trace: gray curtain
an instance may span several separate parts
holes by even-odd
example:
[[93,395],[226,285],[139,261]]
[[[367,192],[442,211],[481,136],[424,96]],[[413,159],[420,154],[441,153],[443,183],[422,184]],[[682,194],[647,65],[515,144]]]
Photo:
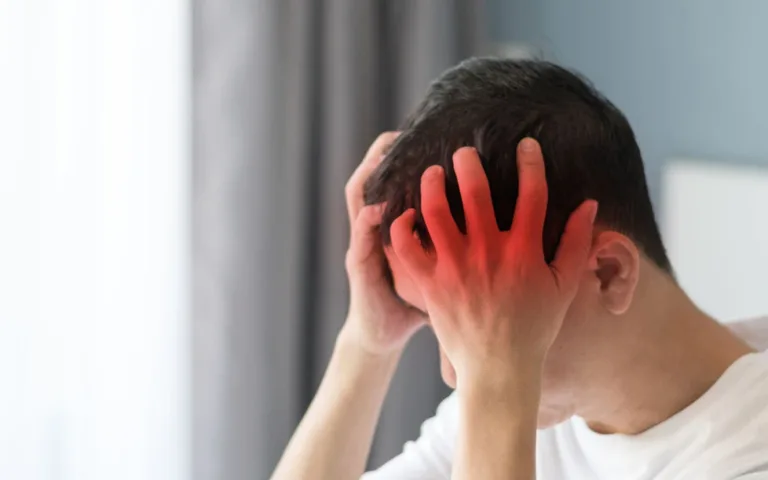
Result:
[[[347,283],[342,263],[349,236],[342,187],[369,144],[380,131],[394,129],[423,94],[431,79],[462,58],[481,52],[482,2],[474,0],[194,0],[193,33],[194,96],[193,147],[193,235],[192,468],[195,480],[250,480],[267,478],[319,383],[347,309]],[[405,440],[416,438],[419,426],[448,392],[440,380],[437,350],[430,333],[424,330],[409,346],[388,396],[374,444],[371,467],[399,453]]]

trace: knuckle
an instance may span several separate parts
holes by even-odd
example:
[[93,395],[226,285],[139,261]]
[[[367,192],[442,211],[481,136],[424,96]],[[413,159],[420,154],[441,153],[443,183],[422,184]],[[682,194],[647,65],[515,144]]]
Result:
[[386,131],[379,134],[379,135],[374,142],[375,145],[384,146],[392,142],[398,133],[394,131]]
[[368,155],[366,156],[369,161],[376,159],[381,156],[382,152],[393,142],[397,135],[397,132],[391,131],[385,131],[387,132],[380,133],[371,145],[369,149]]
[[435,217],[442,216],[444,211],[443,207],[440,203],[433,201],[426,201],[422,202],[421,209],[423,216]]
[[363,207],[359,212],[353,226],[353,235],[358,237],[367,233],[371,226],[369,221],[370,215],[370,211],[368,207]]
[[548,187],[547,186],[546,177],[543,171],[537,172],[532,172],[530,171],[522,175],[521,176],[521,181],[522,187],[528,191],[533,191],[546,192]]
[[354,185],[349,185],[351,186],[345,187],[345,200],[347,205],[349,206],[358,205],[358,200],[361,202],[359,191]]
[[355,269],[357,263],[357,259],[353,249],[349,248],[346,253],[344,262],[345,266],[345,270],[349,273]]
[[351,227],[351,237],[353,242],[357,240],[363,232],[363,226],[361,223],[361,215],[359,212],[358,215]]
[[474,201],[483,200],[488,196],[488,187],[484,183],[475,181],[467,185],[466,191],[468,196],[470,200]]
[[391,242],[393,250],[397,253],[397,255],[405,259],[409,259],[412,258],[413,249],[412,248],[412,237],[408,235],[402,230],[393,228],[391,234]]
[[355,175],[353,173],[353,176],[348,179],[345,185],[344,189],[345,193],[347,196],[351,196],[357,189],[357,185],[358,183]]
[[441,267],[441,277],[450,280],[460,279],[464,274],[463,267],[454,255],[444,253],[439,263]]
[[376,205],[363,205],[360,210],[359,215],[359,219],[358,223],[360,224],[361,228],[366,228],[372,225],[373,221],[376,217]]
[[533,185],[524,191],[520,195],[520,200],[533,205],[538,205],[547,201],[547,190],[537,185]]

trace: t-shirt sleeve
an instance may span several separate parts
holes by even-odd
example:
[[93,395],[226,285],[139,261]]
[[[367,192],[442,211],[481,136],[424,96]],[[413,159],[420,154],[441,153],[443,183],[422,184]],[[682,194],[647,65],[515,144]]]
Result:
[[422,425],[419,439],[406,443],[402,453],[374,471],[364,474],[361,480],[409,480],[413,479],[438,480],[446,480],[450,478],[451,472],[451,465],[457,432],[458,420],[458,407],[455,394],[451,394],[438,406],[436,415],[425,421]]

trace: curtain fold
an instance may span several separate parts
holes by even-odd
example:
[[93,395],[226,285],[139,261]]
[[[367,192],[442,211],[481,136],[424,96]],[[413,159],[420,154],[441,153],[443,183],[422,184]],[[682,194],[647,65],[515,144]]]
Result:
[[[448,66],[483,49],[483,3],[470,0],[368,0],[194,0],[193,28],[193,276],[192,427],[193,477],[197,480],[267,478],[317,387],[346,314],[348,290],[343,261],[349,234],[342,187],[378,132],[394,129],[422,96],[430,81]],[[370,461],[373,467],[398,453],[406,440],[416,438],[420,424],[448,392],[440,379],[436,344],[429,331],[421,331],[407,349],[384,406]]]

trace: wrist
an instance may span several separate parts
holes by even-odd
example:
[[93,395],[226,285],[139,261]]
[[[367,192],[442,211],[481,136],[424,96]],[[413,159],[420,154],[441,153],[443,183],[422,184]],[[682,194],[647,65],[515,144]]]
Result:
[[397,363],[402,354],[404,347],[387,348],[378,348],[365,340],[363,335],[347,320],[336,339],[335,348],[336,354],[341,355],[347,358],[357,364],[364,365],[382,365],[386,364]]
[[344,335],[340,334],[336,342],[326,373],[323,378],[323,384],[332,385],[333,396],[338,400],[356,398],[355,403],[362,398],[377,398],[381,396],[381,401],[396,371],[400,356],[399,354],[379,355],[369,353],[356,342]]
[[458,440],[454,468],[454,478],[535,478],[536,432],[538,420],[541,378],[540,369],[534,364],[506,368],[494,375],[482,375],[457,387],[459,406]]
[[520,402],[528,403],[532,401],[538,402],[540,395],[543,363],[533,359],[528,360],[522,359],[520,360],[506,361],[498,365],[491,362],[485,362],[481,368],[459,374],[456,388],[458,396],[465,403],[478,404],[476,403],[493,404],[498,402],[504,404]]
[[384,359],[401,355],[408,340],[406,339],[399,340],[395,338],[389,338],[384,334],[378,332],[377,328],[366,325],[366,319],[354,316],[349,316],[346,320],[337,338],[337,344],[341,344],[348,348],[360,350],[361,354],[365,354],[370,357],[375,358]]

